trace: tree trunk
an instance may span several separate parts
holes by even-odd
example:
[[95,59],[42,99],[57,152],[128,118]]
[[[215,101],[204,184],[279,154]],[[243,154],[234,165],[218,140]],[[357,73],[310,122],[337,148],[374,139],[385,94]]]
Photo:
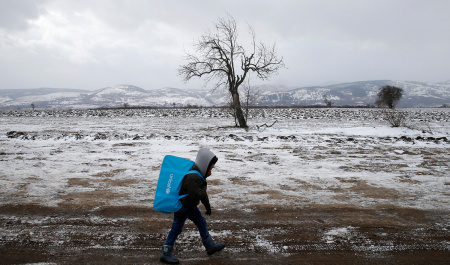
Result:
[[231,92],[232,94],[233,102],[235,110],[236,117],[239,123],[239,127],[242,128],[246,128],[248,127],[246,121],[244,114],[242,110],[240,102],[239,95],[236,90],[236,92]]

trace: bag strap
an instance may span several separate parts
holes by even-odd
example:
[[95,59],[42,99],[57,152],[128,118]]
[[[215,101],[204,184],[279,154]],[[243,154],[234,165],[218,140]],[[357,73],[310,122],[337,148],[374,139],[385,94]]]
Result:
[[198,174],[206,183],[206,180],[199,171],[195,170],[190,170],[192,171],[188,171],[187,174],[194,173]]

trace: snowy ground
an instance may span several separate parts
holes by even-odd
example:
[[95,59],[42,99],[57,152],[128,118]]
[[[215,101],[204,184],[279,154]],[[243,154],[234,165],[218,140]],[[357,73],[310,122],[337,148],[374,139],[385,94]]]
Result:
[[[37,112],[0,112],[0,203],[2,224],[34,222],[41,225],[49,224],[49,220],[24,216],[10,211],[11,207],[32,205],[54,209],[66,209],[95,212],[110,207],[151,210],[160,165],[165,155],[176,155],[192,159],[200,147],[210,148],[220,159],[209,181],[208,190],[213,208],[213,216],[209,222],[212,228],[235,214],[254,217],[267,212],[276,216],[278,211],[289,212],[289,216],[318,209],[335,209],[337,217],[342,215],[339,209],[356,209],[352,214],[368,210],[378,212],[387,219],[401,218],[399,213],[389,213],[387,209],[432,212],[432,227],[428,226],[429,218],[414,229],[438,230],[442,238],[427,243],[443,253],[450,251],[449,197],[450,193],[450,109],[409,109],[408,128],[392,128],[383,120],[381,111],[374,109],[262,109],[253,111],[248,131],[231,127],[233,120],[228,114],[216,109],[197,110],[59,111]],[[314,232],[318,244],[325,246],[354,243],[354,250],[363,245],[365,251],[370,251],[370,240],[362,241],[361,230],[353,221],[320,227],[320,232]],[[267,238],[267,234],[281,233],[278,226],[271,227],[269,222],[266,227],[248,231],[246,237],[239,228],[240,240],[252,236],[252,243],[245,248],[270,253],[286,252],[284,258],[295,256],[294,252],[302,250],[299,244],[291,245]],[[19,241],[21,230],[9,229],[4,224],[0,229],[0,246]],[[214,231],[217,237],[234,242],[238,236],[229,228]],[[141,218],[171,219],[154,211],[149,217],[117,217],[108,221],[123,222]],[[187,243],[196,236],[195,230],[180,237],[180,244]],[[125,238],[118,245],[134,244],[136,238]],[[386,251],[395,250],[395,241],[388,241]],[[64,236],[57,237],[55,245],[67,243]],[[160,227],[162,238],[170,224],[166,224]],[[40,240],[35,231],[30,240]],[[228,249],[237,252],[240,248],[236,245]],[[103,244],[92,244],[91,248],[99,248]],[[271,125],[275,121],[272,127],[260,126],[264,124]],[[363,217],[352,215],[356,219]]]

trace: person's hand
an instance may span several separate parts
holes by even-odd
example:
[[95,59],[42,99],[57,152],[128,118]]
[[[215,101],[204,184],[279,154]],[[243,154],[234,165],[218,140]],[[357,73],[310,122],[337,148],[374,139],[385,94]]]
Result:
[[205,213],[207,216],[211,216],[212,210],[211,212],[211,208],[208,209],[207,208]]

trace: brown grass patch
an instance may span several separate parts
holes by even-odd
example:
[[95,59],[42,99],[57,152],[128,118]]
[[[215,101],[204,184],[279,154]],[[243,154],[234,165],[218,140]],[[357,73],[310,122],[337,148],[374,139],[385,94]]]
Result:
[[133,184],[139,183],[139,181],[135,179],[112,179],[108,178],[102,179],[97,179],[77,178],[72,178],[68,180],[68,186],[70,187],[75,186],[88,187],[92,186],[92,183],[102,183],[106,186],[110,187],[115,186],[129,186]]
[[406,222],[406,223],[415,222],[420,222],[422,223],[427,222],[430,220],[423,210],[419,209],[409,208],[400,207],[392,204],[380,204],[375,207],[379,210],[380,210],[386,214],[388,214],[392,215],[392,217],[400,218]]
[[280,184],[279,186],[281,190],[296,191],[299,189],[297,188],[296,188],[290,185],[284,185]]
[[101,172],[96,174],[90,175],[94,177],[110,178],[122,172],[126,171],[126,169],[117,169],[109,171],[105,172]]
[[89,181],[90,181],[89,179],[85,178],[72,178],[68,180],[68,185],[69,187],[76,186],[89,187],[91,185]]
[[139,183],[139,181],[135,179],[118,179],[114,180],[110,179],[103,179],[102,181],[108,186],[129,186],[133,184]]
[[208,178],[207,183],[208,181],[208,185],[212,185],[216,186],[217,185],[222,185],[224,184],[222,180],[218,179],[213,179],[209,180]]
[[214,188],[212,189],[208,189],[207,193],[212,195],[221,193],[224,192],[220,189]]
[[294,190],[306,189],[304,190],[323,190],[323,188],[321,186],[312,184],[302,180],[293,178],[289,178],[289,180],[293,181],[293,182],[298,184],[301,186]]
[[417,180],[412,180],[411,177],[407,176],[400,176],[398,177],[400,182],[408,183],[413,184],[417,184],[421,182]]
[[28,191],[27,191],[29,184],[30,183],[21,183],[17,188],[17,192],[14,193],[13,196],[20,197],[24,197],[28,196]]
[[[277,211],[274,209],[281,209],[282,207],[282,206],[275,204],[259,204],[252,207],[252,208],[258,211],[263,211],[265,213],[268,211],[266,210],[273,211]],[[267,219],[267,216],[266,217]]]
[[343,183],[356,183],[361,180],[359,180],[356,178],[345,179],[341,177],[336,177],[336,179]]
[[362,194],[366,197],[380,199],[392,199],[408,197],[408,195],[403,194],[392,188],[377,187],[369,185],[364,181],[358,181],[357,183],[356,181],[354,186],[348,189],[349,191],[357,193]]
[[112,148],[113,147],[132,147],[138,145],[135,143],[116,143],[118,144],[113,144]]
[[282,193],[281,191],[277,190],[260,190],[256,191],[253,191],[250,193],[260,195],[265,195],[265,194],[269,195],[268,199],[275,200],[281,200],[285,199],[289,200],[292,199],[292,196],[289,196]]
[[339,169],[340,169],[347,172],[357,172],[361,171],[378,172],[392,172],[397,171],[403,168],[410,167],[406,164],[397,164],[389,162],[390,161],[395,160],[391,156],[388,161],[387,159],[381,159],[384,160],[377,163],[375,162],[371,162],[363,161],[359,164],[348,166],[340,166]]
[[41,179],[39,177],[33,176],[31,177],[26,178],[27,181],[36,182],[41,181]]
[[346,201],[352,198],[350,197],[352,196],[341,194],[333,196],[333,199],[341,201]]
[[248,178],[244,177],[234,177],[229,180],[231,180],[233,184],[249,186],[253,186],[260,185],[260,183],[255,181],[249,180]]
[[57,205],[66,208],[73,208],[90,209],[105,205],[110,201],[119,198],[126,198],[130,196],[113,192],[107,190],[94,190],[96,191],[77,192],[59,196],[59,198],[65,200]]

